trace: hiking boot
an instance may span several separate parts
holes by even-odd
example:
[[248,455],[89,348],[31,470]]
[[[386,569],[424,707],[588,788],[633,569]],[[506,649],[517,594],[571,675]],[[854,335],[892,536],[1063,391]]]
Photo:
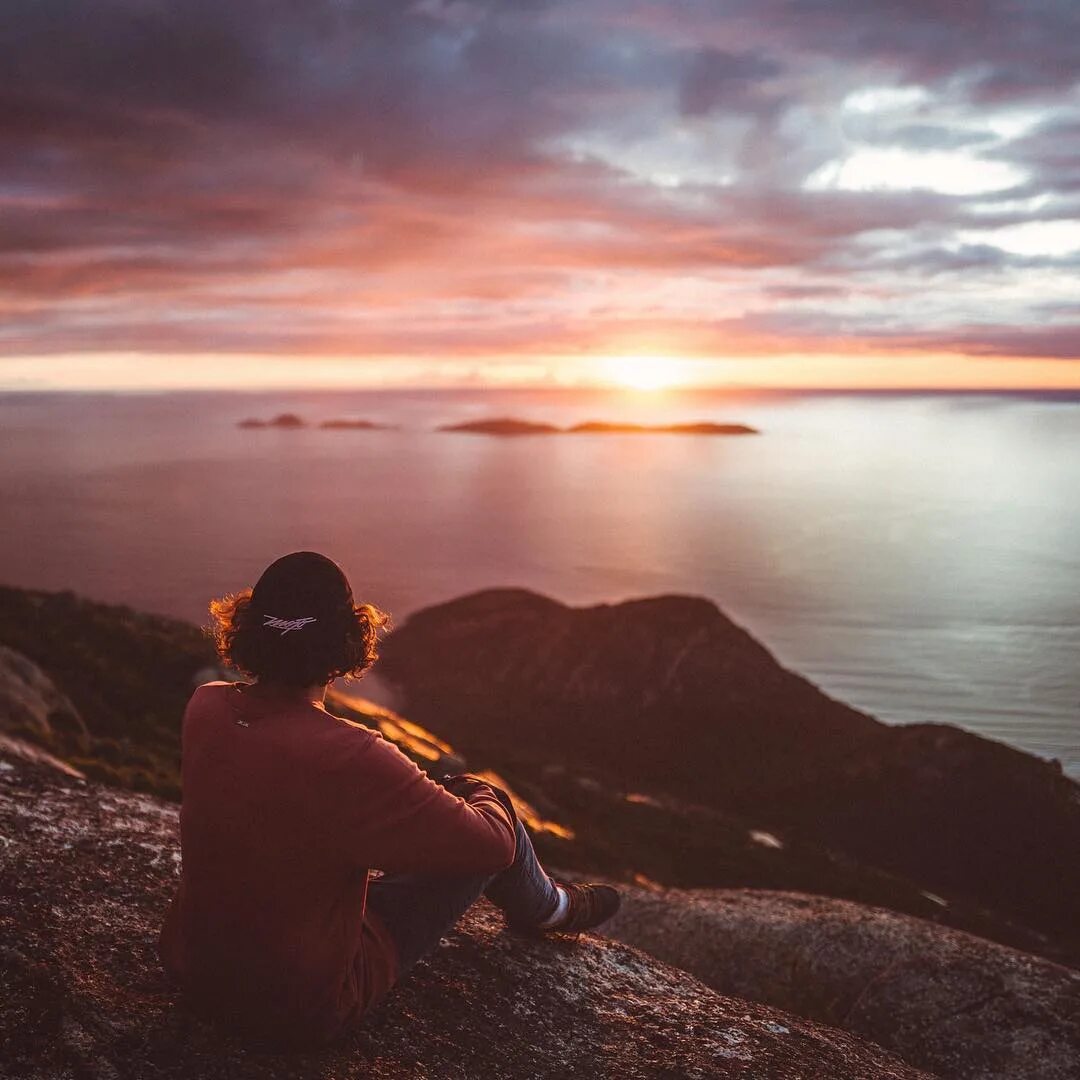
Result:
[[560,886],[566,890],[569,898],[569,909],[561,922],[548,930],[563,933],[576,933],[593,928],[613,916],[620,907],[621,896],[618,890],[611,886],[595,884],[577,884],[558,882]]
[[576,934],[595,927],[613,916],[620,907],[621,896],[618,890],[608,885],[594,884],[578,884],[559,881],[558,885],[566,891],[568,898],[568,908],[560,922],[552,926],[542,927],[535,925],[509,924],[510,929],[523,934],[539,937],[549,933]]

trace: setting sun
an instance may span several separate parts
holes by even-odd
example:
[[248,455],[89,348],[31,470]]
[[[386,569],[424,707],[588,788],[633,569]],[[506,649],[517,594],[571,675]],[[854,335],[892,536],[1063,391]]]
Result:
[[615,356],[604,359],[601,370],[604,381],[620,387],[645,391],[661,390],[681,384],[686,380],[680,361],[670,357],[656,356]]

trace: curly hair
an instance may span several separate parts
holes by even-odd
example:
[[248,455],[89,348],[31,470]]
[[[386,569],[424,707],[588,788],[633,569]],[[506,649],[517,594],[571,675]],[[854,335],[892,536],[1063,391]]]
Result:
[[301,634],[281,634],[268,632],[251,607],[252,589],[245,590],[212,600],[208,608],[213,622],[207,629],[213,639],[219,659],[226,665],[248,676],[299,687],[323,684],[342,676],[348,681],[360,678],[377,659],[378,632],[390,626],[390,615],[371,604],[347,604],[329,620],[324,619]]

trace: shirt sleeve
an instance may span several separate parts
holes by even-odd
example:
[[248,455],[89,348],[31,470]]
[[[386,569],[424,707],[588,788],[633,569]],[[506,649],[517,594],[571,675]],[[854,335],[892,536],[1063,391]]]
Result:
[[432,780],[392,743],[377,735],[360,758],[353,784],[365,790],[361,856],[366,863],[388,872],[445,874],[492,873],[511,865],[516,853],[516,833],[514,821],[489,784],[478,788],[466,799],[454,795]]

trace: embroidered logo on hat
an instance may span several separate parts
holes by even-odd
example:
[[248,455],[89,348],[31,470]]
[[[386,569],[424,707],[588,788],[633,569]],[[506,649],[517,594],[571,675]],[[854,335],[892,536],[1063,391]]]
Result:
[[317,621],[316,617],[304,617],[292,619],[284,619],[268,614],[264,616],[264,627],[270,627],[281,630],[282,635],[294,630],[301,630],[305,625]]

